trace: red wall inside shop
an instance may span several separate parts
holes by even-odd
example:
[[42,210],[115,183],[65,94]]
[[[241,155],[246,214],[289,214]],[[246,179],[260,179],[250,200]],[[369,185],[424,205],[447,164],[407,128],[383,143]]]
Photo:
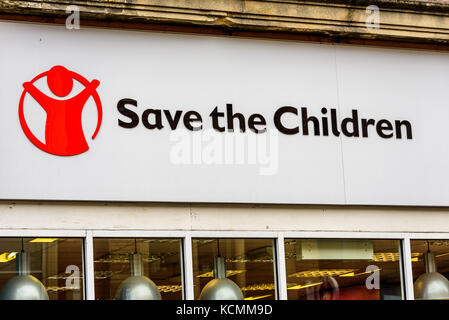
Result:
[[340,299],[343,300],[380,300],[380,290],[373,289],[371,290],[367,289],[366,286],[355,286],[357,287],[340,288]]

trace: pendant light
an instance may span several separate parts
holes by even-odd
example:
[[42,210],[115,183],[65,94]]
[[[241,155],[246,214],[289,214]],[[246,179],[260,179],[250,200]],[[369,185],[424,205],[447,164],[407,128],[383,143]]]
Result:
[[219,244],[219,240],[217,238],[218,254],[214,261],[214,269],[213,271],[214,279],[208,282],[201,292],[199,299],[202,300],[243,300],[243,295],[240,289],[237,284],[231,280],[226,278],[226,271],[225,258],[220,256]]
[[414,291],[415,299],[430,300],[445,299],[449,299],[449,280],[441,274],[437,272],[435,258],[434,254],[430,252],[428,241],[427,243],[428,248],[427,253],[424,254],[425,272],[424,274],[420,275],[414,284]]
[[131,276],[122,282],[119,287],[116,294],[116,300],[161,300],[161,296],[159,290],[154,282],[144,275],[144,269],[143,265],[142,256],[137,253],[137,243],[135,238],[135,252],[129,255],[130,264]]
[[22,237],[22,249],[20,253],[17,253],[15,258],[16,262],[16,271],[17,275],[8,281],[2,289],[0,293],[0,300],[49,300],[47,292],[43,284],[35,277],[30,274],[30,268],[29,253],[24,252],[23,239]]

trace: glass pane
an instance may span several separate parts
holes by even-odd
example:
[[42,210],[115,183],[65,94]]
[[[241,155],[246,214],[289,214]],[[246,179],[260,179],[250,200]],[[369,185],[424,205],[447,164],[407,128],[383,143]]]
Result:
[[297,300],[393,300],[402,298],[400,262],[399,248],[400,240],[338,239],[285,239],[285,246],[288,299]]
[[[449,282],[446,280],[449,279],[449,240],[411,240],[411,244],[412,266],[414,283],[417,284],[417,279],[426,274],[426,269],[425,260],[428,259],[426,254],[430,252],[434,260],[435,271],[441,274],[445,278],[435,279],[433,281],[433,290],[437,290],[442,289],[441,285],[443,286],[443,292],[449,290]],[[449,299],[446,295],[441,296],[441,293],[434,291],[435,296],[431,297],[422,296],[415,287],[415,299]],[[432,280],[426,283],[432,285]],[[427,291],[428,294],[432,294],[432,291]],[[421,280],[426,279],[422,277]],[[444,290],[445,286],[447,290]],[[435,280],[439,283],[434,282]],[[425,280],[429,281],[429,279]]]
[[193,239],[192,247],[193,251],[194,293],[197,300],[203,289],[209,281],[213,280],[214,259],[220,250],[220,256],[224,257],[226,262],[227,278],[235,282],[242,292],[245,299],[250,300],[260,300],[258,299],[272,300],[276,298],[275,291],[274,258],[273,239]]
[[141,255],[143,267],[143,274],[155,283],[160,293],[163,300],[182,300],[182,294],[181,251],[181,239],[155,239],[94,238],[94,245],[95,290],[96,299],[116,299],[117,290],[122,282],[131,276],[130,254],[137,253]]
[[[82,252],[83,240],[72,238],[23,238],[23,249],[25,253],[29,255],[29,266],[30,274],[39,280],[44,286],[50,300],[79,300],[83,299],[83,263]],[[9,280],[16,276],[16,254],[21,252],[22,248],[22,238],[0,238],[0,290],[2,290]]]

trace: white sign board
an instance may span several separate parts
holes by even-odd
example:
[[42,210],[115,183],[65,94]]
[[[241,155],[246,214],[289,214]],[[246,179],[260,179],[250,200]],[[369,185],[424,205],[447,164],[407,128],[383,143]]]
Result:
[[83,28],[69,31],[63,26],[55,26],[1,22],[0,28],[0,199],[215,202],[254,203],[405,205],[449,206],[449,97],[449,57],[448,53],[207,36]]

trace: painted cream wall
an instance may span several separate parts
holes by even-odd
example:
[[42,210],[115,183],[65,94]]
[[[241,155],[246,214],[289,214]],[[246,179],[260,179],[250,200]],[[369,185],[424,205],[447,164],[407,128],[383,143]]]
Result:
[[208,204],[117,203],[63,202],[22,202],[0,201],[0,230],[22,229],[89,230],[177,230],[264,231],[322,231],[375,232],[449,232],[449,208],[360,207],[326,206],[250,205]]

